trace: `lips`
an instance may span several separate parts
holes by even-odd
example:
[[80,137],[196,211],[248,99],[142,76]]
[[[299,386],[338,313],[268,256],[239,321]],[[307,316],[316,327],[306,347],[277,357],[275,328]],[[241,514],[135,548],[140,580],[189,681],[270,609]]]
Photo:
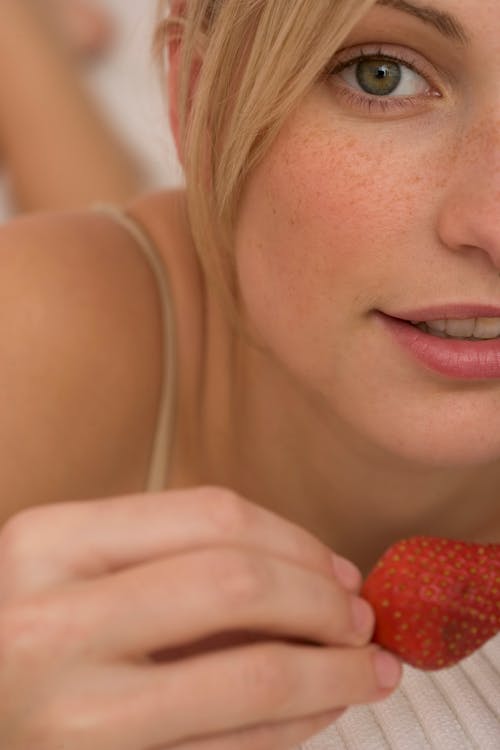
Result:
[[465,319],[495,317],[500,317],[500,307],[497,305],[470,303],[453,303],[444,305],[432,306],[411,310],[411,309],[395,312],[385,312],[385,314],[393,318],[408,322],[418,323],[446,319]]
[[449,378],[475,380],[500,379],[500,339],[495,339],[480,341],[465,341],[447,338],[440,338],[424,332],[409,322],[423,316],[423,320],[432,320],[435,314],[444,318],[452,313],[454,318],[459,319],[460,314],[464,319],[479,312],[485,317],[488,310],[500,313],[498,308],[473,307],[447,308],[429,308],[424,310],[404,312],[411,317],[403,319],[376,312],[375,318],[397,346],[410,360],[427,370]]

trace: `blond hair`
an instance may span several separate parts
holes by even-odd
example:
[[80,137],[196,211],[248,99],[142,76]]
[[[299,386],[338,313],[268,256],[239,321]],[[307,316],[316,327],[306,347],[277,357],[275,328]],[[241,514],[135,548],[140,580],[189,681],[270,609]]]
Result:
[[[237,292],[233,247],[233,234],[241,192],[248,175],[264,155],[286,119],[321,76],[341,42],[376,0],[186,0],[179,4],[186,6],[182,16],[169,15],[172,3],[168,0],[159,0],[160,23],[156,40],[156,49],[163,55],[167,40],[177,37],[181,43],[180,125],[189,217],[195,244],[205,271],[220,288],[225,301],[234,312]],[[196,84],[195,96],[191,96],[190,80],[196,61],[201,56],[203,61]]]

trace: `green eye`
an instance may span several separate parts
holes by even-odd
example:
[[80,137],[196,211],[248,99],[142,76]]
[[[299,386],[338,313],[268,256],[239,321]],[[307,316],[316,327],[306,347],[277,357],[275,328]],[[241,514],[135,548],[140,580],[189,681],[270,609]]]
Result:
[[366,54],[341,65],[332,71],[332,75],[343,80],[348,86],[369,96],[376,98],[386,97],[390,98],[418,96],[429,92],[430,88],[426,79],[415,70],[411,65],[381,54],[366,55]]
[[377,96],[386,96],[395,92],[399,86],[402,80],[402,75],[401,66],[395,62],[382,58],[375,57],[358,62],[356,66],[356,79],[360,87],[369,94]]

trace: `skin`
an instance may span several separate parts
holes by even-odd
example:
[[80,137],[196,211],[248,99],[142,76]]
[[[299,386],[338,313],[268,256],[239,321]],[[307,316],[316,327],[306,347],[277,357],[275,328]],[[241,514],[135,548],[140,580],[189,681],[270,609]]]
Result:
[[[372,309],[448,301],[450,295],[498,296],[499,225],[494,212],[498,191],[498,43],[495,38],[496,2],[435,2],[456,13],[474,39],[451,92],[417,116],[372,120],[342,106],[328,83],[320,83],[287,123],[246,187],[239,216],[235,254],[246,319],[273,357],[259,353],[232,330],[213,289],[205,284],[191,239],[182,190],[137,199],[128,209],[146,227],[167,265],[176,316],[179,364],[176,430],[171,479],[167,492],[144,493],[161,379],[161,326],[154,280],[131,238],[105,217],[83,213],[38,217],[13,223],[0,231],[0,321],[3,466],[0,476],[5,523],[0,534],[1,745],[16,750],[68,746],[75,750],[287,750],[317,733],[351,706],[385,700],[401,680],[401,664],[373,648],[374,613],[359,597],[362,575],[385,545],[405,532],[443,533],[500,540],[496,495],[500,433],[489,418],[499,397],[498,385],[457,387],[425,376],[393,349],[372,321]],[[394,11],[376,9],[364,22],[402,41],[414,36],[422,56],[441,49],[443,68],[463,58]],[[391,204],[366,199],[374,195],[398,195],[405,218]],[[171,48],[170,85],[175,94],[179,50]],[[348,43],[366,42],[361,24]]]
[[60,25],[61,31],[66,37],[68,43],[77,55],[85,59],[92,59],[106,53],[109,49],[113,34],[113,24],[106,11],[97,4],[83,0],[45,0],[49,13],[53,14],[56,23]]
[[82,81],[83,68],[91,59],[108,51],[112,40],[112,26],[105,11],[97,5],[79,0],[3,0],[0,10],[0,70],[9,72],[0,80],[0,167],[9,187],[9,202],[14,213],[68,209],[88,206],[97,200],[123,202],[130,199],[147,186],[148,176],[136,156],[118,135]]

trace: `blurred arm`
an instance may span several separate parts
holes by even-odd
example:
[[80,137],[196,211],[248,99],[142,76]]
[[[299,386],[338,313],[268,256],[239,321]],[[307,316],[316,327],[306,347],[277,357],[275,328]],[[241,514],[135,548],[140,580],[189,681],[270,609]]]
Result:
[[78,207],[98,200],[124,202],[146,186],[146,178],[137,162],[113,130],[81,80],[77,63],[66,48],[62,40],[49,23],[43,10],[43,0],[0,0],[0,157],[9,176],[9,182],[17,209],[23,211]]

